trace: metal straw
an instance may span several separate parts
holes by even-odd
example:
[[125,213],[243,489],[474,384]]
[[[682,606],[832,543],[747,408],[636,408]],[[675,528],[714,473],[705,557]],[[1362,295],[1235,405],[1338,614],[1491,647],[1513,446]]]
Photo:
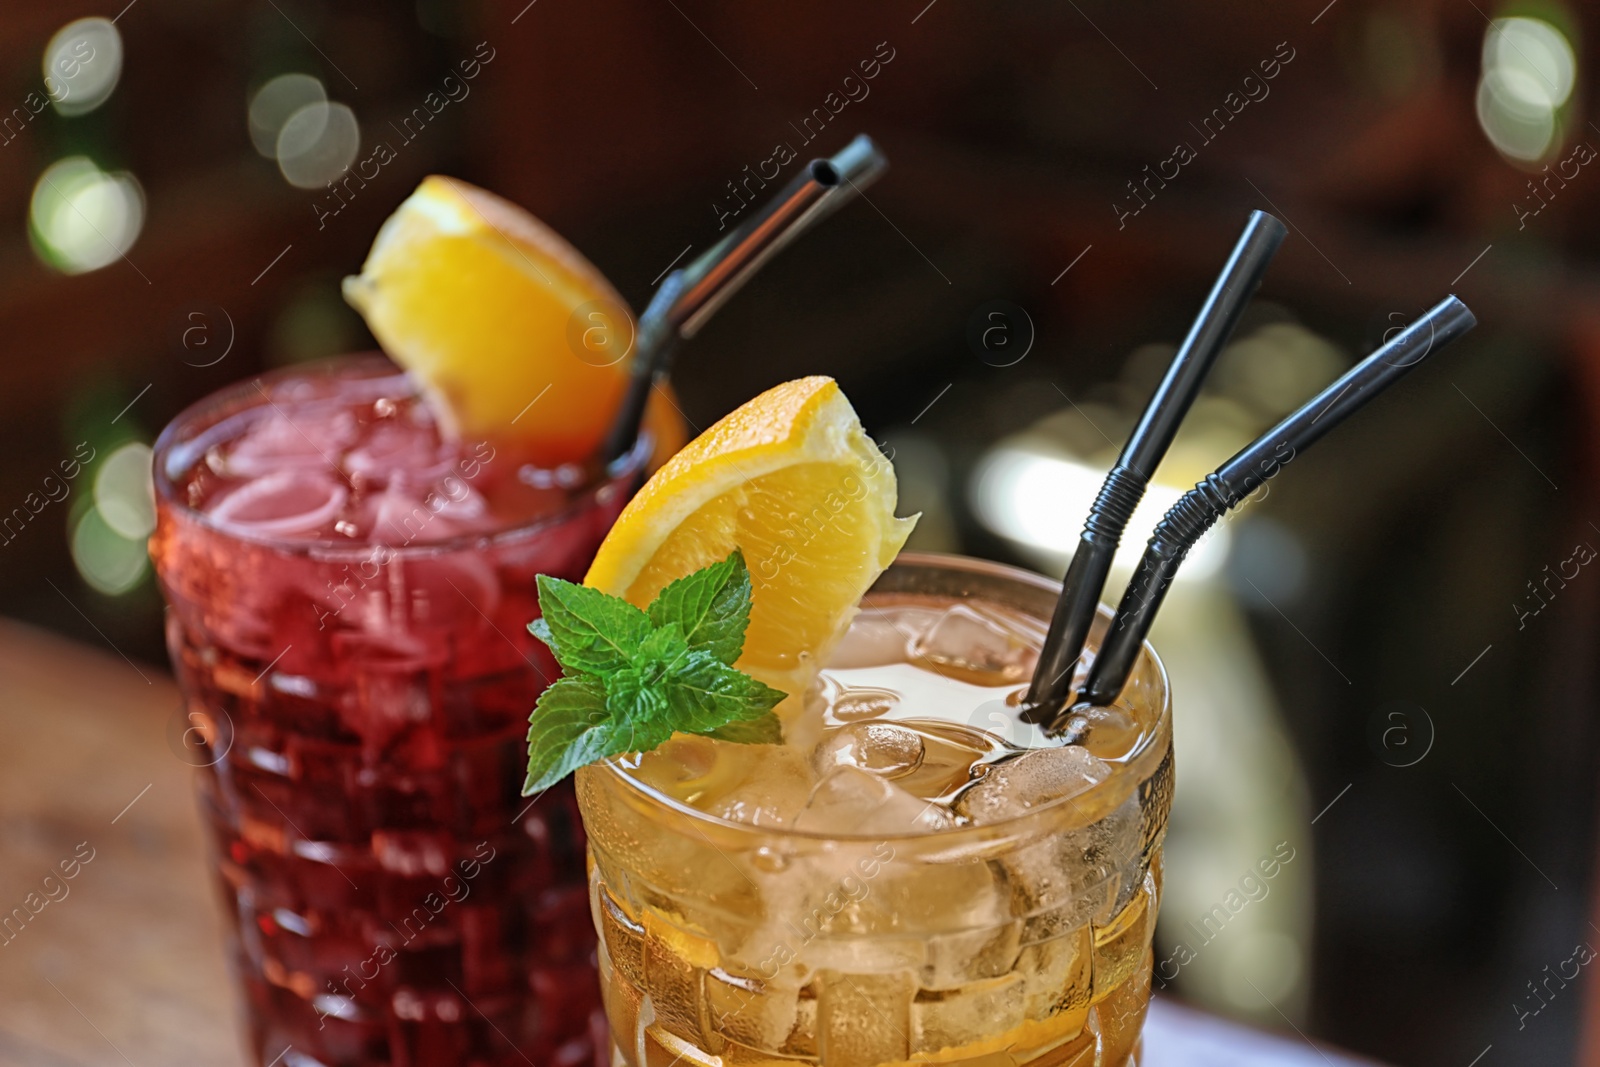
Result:
[[639,321],[636,350],[629,387],[601,454],[607,465],[630,451],[636,441],[651,387],[667,374],[678,340],[693,337],[726,301],[774,255],[800,234],[840,207],[887,168],[887,158],[870,138],[861,134],[832,158],[814,160],[776,197],[701,256],[667,276]]
[[1477,322],[1468,307],[1450,295],[1260,438],[1236,454],[1171,507],[1157,527],[1126,590],[1081,694],[1083,699],[1095,705],[1110,705],[1122,691],[1167,589],[1189,550],[1223,515],[1300,454],[1432,354],[1467,333]]
[[1218,354],[1225,345],[1287,231],[1282,223],[1267,213],[1254,211],[1163,379],[1148,402],[1137,425],[1104,482],[1088,516],[1065,580],[1026,700],[1025,720],[1039,722],[1051,720],[1069,695],[1073,672],[1086,640],[1123,531]]

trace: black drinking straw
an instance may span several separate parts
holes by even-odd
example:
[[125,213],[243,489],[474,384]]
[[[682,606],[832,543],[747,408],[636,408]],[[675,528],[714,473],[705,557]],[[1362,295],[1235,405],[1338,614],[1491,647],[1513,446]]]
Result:
[[887,158],[870,138],[861,134],[831,159],[815,159],[779,194],[700,257],[670,274],[657,290],[638,324],[636,351],[628,389],[602,450],[602,461],[608,465],[629,452],[636,441],[651,387],[667,375],[678,340],[694,336],[703,325],[759,268],[797,236],[833,212],[887,169]]
[[1039,722],[1051,720],[1069,695],[1073,671],[1085,643],[1123,531],[1216,358],[1228,340],[1286,232],[1284,225],[1268,213],[1254,211],[1189,331],[1092,505],[1064,583],[1026,700],[1025,720]]
[[1122,690],[1167,589],[1188,551],[1218,519],[1286,465],[1433,353],[1468,332],[1477,322],[1470,310],[1452,295],[1430,309],[1390,342],[1382,346],[1261,437],[1235,455],[1172,506],[1155,529],[1134,576],[1126,590],[1080,696],[1094,705],[1110,705]]

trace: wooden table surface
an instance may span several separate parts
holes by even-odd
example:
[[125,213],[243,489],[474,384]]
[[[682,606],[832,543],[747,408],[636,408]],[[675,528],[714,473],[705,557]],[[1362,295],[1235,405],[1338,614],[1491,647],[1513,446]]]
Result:
[[[184,728],[173,682],[162,667],[130,662],[109,645],[98,650],[0,619],[0,921],[19,907],[29,920],[0,927],[0,1067],[154,1067],[175,1064],[233,1067],[244,1063],[232,1015],[233,995],[223,961],[219,921],[192,796],[191,772],[169,739]],[[1160,1067],[1355,1067],[1356,1062],[1301,1038],[1266,1035],[1158,999],[1147,1030],[1147,1065]]]

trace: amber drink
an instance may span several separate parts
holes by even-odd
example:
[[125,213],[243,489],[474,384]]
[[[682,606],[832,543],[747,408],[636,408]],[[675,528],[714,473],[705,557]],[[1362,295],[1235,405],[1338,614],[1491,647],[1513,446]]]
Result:
[[1147,647],[1117,706],[1078,716],[1055,739],[1022,722],[1017,713],[1059,587],[1041,577],[978,560],[906,554],[880,577],[777,746],[736,745],[683,734],[648,755],[620,758],[579,770],[577,791],[589,839],[591,904],[600,936],[599,963],[616,1064],[643,1067],[802,1062],[838,1067],[925,1063],[1106,1067],[1137,1064],[1150,987],[1151,941],[1161,882],[1161,848],[1172,791],[1170,706],[1163,668]]

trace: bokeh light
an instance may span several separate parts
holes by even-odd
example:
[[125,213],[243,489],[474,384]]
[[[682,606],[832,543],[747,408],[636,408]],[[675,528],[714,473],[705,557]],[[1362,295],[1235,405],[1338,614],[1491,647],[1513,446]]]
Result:
[[[1019,445],[1001,445],[984,455],[973,475],[970,492],[974,512],[985,527],[1021,547],[1056,559],[1063,564],[1076,547],[1083,521],[1102,484],[1105,472],[1067,458]],[[1116,555],[1116,566],[1131,567],[1136,564],[1154,527],[1184,490],[1153,482],[1130,519]],[[1176,581],[1208,578],[1219,570],[1226,557],[1230,538],[1228,530],[1219,524],[1192,550]]]
[[347,169],[355,159],[360,146],[359,124],[352,110],[345,105],[318,101],[306,104],[294,111],[284,123],[278,134],[275,150],[280,170],[287,181],[300,188],[318,188],[335,179]]
[[1272,1003],[1277,1003],[1290,996],[1304,970],[1304,952],[1294,938],[1281,931],[1269,929],[1240,930],[1237,942],[1226,947],[1227,965],[1222,974],[1222,991],[1235,1008],[1242,1011],[1259,1010],[1263,998]]
[[1517,162],[1532,163],[1545,159],[1561,145],[1560,110],[1572,96],[1575,87],[1576,67],[1574,49],[1564,34],[1548,21],[1525,17],[1495,19],[1486,35],[1482,55],[1483,68],[1476,99],[1477,116],[1486,135],[1499,153]]
[[77,19],[58,30],[46,46],[42,63],[46,87],[58,112],[67,116],[81,115],[93,110],[105,102],[116,87],[122,69],[123,49],[119,32],[111,21],[102,17]]
[[144,576],[148,567],[148,555],[144,539],[128,539],[109,525],[98,506],[83,512],[72,532],[70,544],[73,561],[84,581],[97,591],[112,596],[124,594],[136,587]]
[[1502,75],[1505,90],[1530,104],[1556,109],[1567,102],[1574,90],[1575,56],[1570,41],[1553,25],[1537,18],[1516,17],[1496,20],[1486,36],[1483,53],[1484,69],[1498,71]]
[[279,135],[289,118],[305,106],[328,102],[326,90],[320,79],[302,73],[286,73],[270,79],[256,91],[248,106],[248,122],[251,139],[258,153],[266,158],[277,159]]
[[152,475],[153,450],[143,443],[133,442],[118,448],[104,459],[96,472],[93,490],[95,504],[107,526],[120,535],[131,540],[140,540],[149,536],[155,526],[155,505]]
[[74,274],[95,270],[118,260],[136,240],[143,225],[144,197],[138,182],[128,172],[105,173],[88,157],[72,156],[54,162],[42,173],[34,189],[30,210],[30,227],[37,253],[48,263],[65,273]]

